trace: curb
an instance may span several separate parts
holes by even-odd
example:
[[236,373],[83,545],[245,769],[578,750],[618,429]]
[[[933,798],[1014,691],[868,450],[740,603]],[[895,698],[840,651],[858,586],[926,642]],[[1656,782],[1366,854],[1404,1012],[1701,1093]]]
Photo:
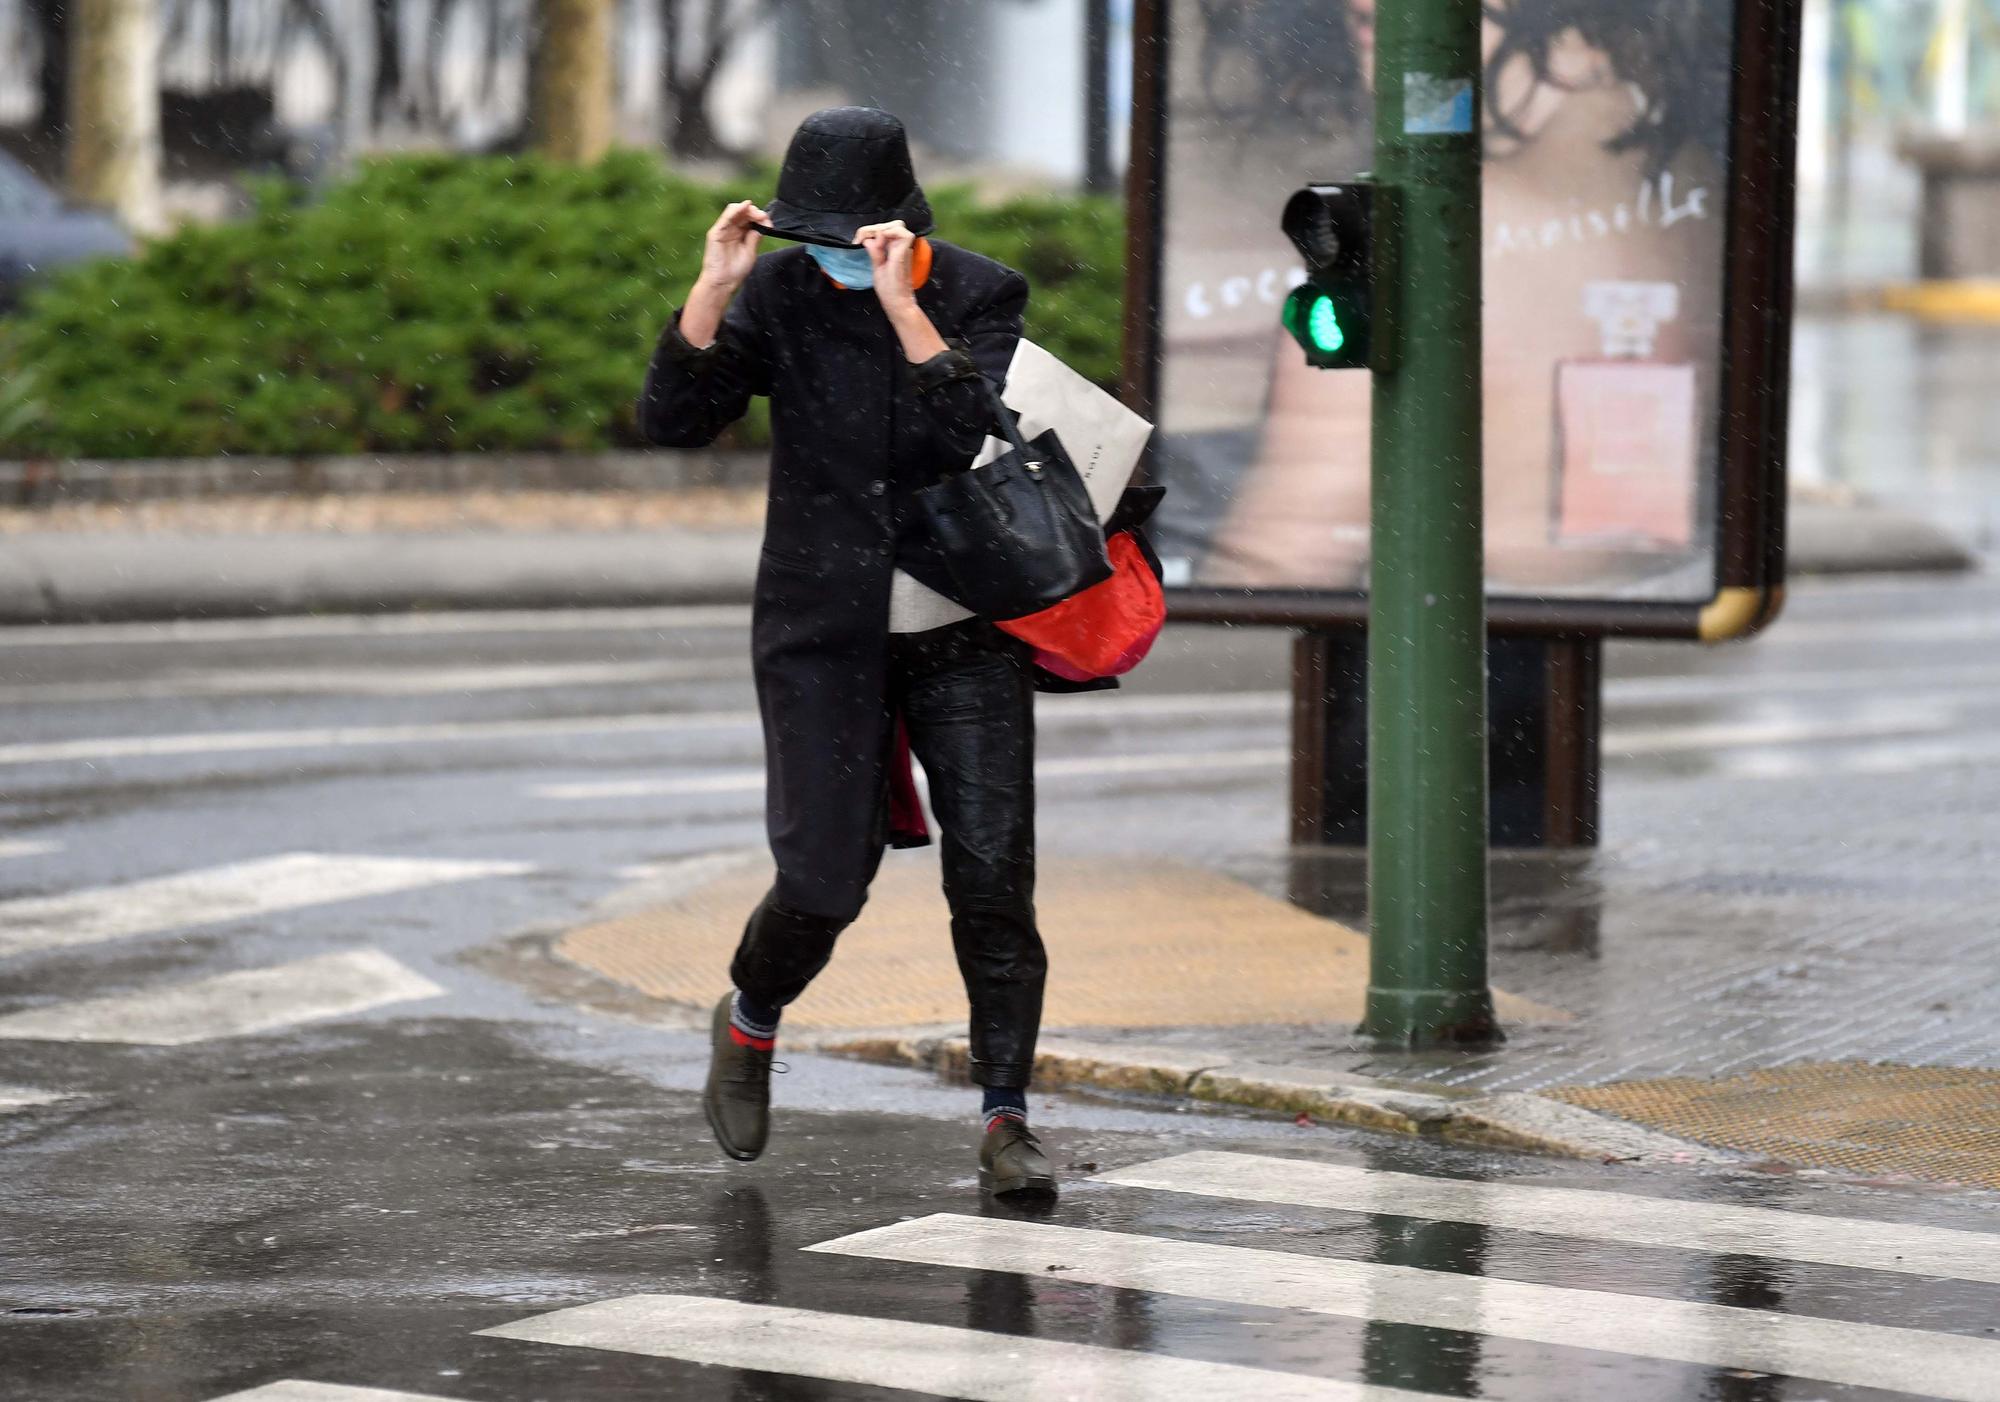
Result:
[[255,496],[488,491],[665,491],[701,487],[762,487],[768,471],[767,452],[630,450],[568,453],[433,453],[106,459],[60,458],[0,460],[0,502],[18,506],[79,503],[123,504]]
[[[116,532],[27,532],[0,539],[0,625],[451,609],[589,608],[749,602],[757,567],[761,528],[654,527],[617,530],[444,532],[157,534]],[[1868,505],[1833,505],[1793,499],[1787,569],[1797,576],[1977,569],[1978,558],[1949,533],[1929,521]]]
[[760,530],[658,528],[612,532],[557,532],[180,535],[152,538],[106,533],[14,536],[0,549],[0,625],[325,613],[367,613],[435,609],[523,609],[741,603],[749,600],[756,572]]
[[[1532,1093],[1462,1094],[1339,1073],[1322,1068],[1241,1062],[1222,1052],[1043,1038],[1038,1050],[1034,1080],[1045,1088],[1087,1088],[1293,1115],[1392,1133],[1438,1138],[1465,1146],[1529,1152],[1595,1161],[1717,1166],[1740,1163],[1738,1156]],[[826,1034],[808,1044],[812,1051],[881,1064],[912,1066],[963,1080],[969,1061],[965,1037],[891,1033],[870,1035]]]

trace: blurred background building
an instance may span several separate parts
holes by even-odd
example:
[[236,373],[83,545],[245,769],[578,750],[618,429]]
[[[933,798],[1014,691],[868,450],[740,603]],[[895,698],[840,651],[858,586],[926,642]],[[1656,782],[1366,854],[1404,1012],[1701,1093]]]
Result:
[[[12,0],[0,0],[0,158],[0,216],[17,264],[51,248],[81,253],[119,245],[120,233],[83,207],[108,208],[138,232],[241,215],[249,206],[245,175],[278,171],[310,186],[334,177],[356,154],[387,150],[510,151],[532,146],[584,158],[612,143],[663,150],[692,174],[741,171],[746,160],[772,159],[803,112],[841,100],[876,103],[901,112],[920,139],[927,180],[969,179],[985,192],[1116,190],[1125,163],[1133,0]],[[1801,308],[1795,391],[1795,479],[1808,488],[1885,493],[1949,522],[1979,548],[2000,545],[2000,472],[1980,445],[2000,439],[1982,383],[1996,296],[1978,280],[2000,278],[2000,0],[1805,0],[1796,251]],[[147,72],[156,76],[158,109],[114,142],[91,141],[120,122],[69,121],[75,110],[117,113]],[[1953,289],[1916,307],[1906,288],[1927,279]],[[1194,0],[1208,9],[1279,0]],[[78,55],[87,31],[104,47]]]

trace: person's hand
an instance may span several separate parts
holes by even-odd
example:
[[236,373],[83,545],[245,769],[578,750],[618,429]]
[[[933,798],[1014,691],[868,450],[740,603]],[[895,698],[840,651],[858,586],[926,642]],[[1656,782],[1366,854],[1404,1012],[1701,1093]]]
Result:
[[745,200],[728,205],[706,234],[700,280],[718,288],[733,292],[747,279],[755,263],[761,236],[752,224],[768,222],[768,215],[751,201]]
[[886,306],[913,301],[911,267],[915,238],[901,219],[885,223],[865,226],[856,230],[852,240],[868,251],[873,267],[873,284],[879,300]]

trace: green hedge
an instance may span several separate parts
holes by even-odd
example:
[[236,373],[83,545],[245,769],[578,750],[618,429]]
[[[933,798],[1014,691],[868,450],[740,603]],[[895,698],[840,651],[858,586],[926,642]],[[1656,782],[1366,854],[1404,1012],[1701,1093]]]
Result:
[[[280,186],[261,189],[255,214],[239,224],[188,229],[148,246],[139,257],[75,266],[35,292],[0,335],[0,456],[192,456],[227,453],[300,454],[369,451],[583,450],[636,444],[631,403],[658,325],[697,273],[703,232],[726,200],[767,193],[769,173],[722,185],[679,178],[647,153],[623,151],[582,169],[526,158],[407,156],[371,161],[318,204],[295,206]],[[941,235],[1019,267],[1033,283],[1029,333],[1088,375],[1108,384],[1117,376],[1122,230],[1116,202],[1095,197],[1021,198],[985,205],[962,187],[932,191]],[[738,430],[737,443],[756,444],[767,431],[761,414]]]

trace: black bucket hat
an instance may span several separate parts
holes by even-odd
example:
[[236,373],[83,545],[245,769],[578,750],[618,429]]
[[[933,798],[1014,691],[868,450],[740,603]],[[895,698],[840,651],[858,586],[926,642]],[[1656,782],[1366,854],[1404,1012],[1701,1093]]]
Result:
[[848,106],[823,109],[805,118],[791,139],[779,177],[776,195],[768,207],[771,233],[825,246],[852,247],[851,238],[856,227],[901,219],[915,235],[929,234],[935,227],[931,209],[914,175],[905,129],[896,117],[878,108]]

